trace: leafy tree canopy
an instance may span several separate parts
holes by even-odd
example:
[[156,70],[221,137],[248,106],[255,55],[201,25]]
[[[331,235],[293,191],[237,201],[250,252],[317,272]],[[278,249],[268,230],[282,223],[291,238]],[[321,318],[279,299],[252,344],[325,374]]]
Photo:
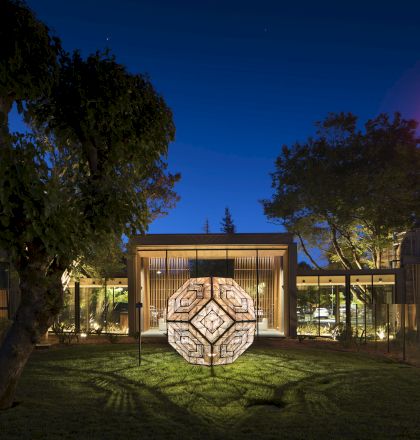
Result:
[[36,18],[31,10],[27,8],[24,2],[19,0],[1,0],[0,7],[0,128],[4,137],[7,126],[7,117],[13,103],[17,103],[20,109],[25,100],[35,98],[48,92],[58,70],[57,57],[60,47],[60,40],[52,35],[47,26]]
[[140,75],[133,75],[107,54],[95,54],[84,60],[77,52],[70,56],[65,54],[61,57],[59,77],[51,89],[51,94],[25,102],[25,117],[34,129],[30,135],[14,134],[1,153],[0,171],[2,183],[0,223],[1,227],[0,246],[9,250],[13,256],[26,259],[33,246],[67,266],[70,259],[89,252],[92,246],[109,234],[121,235],[145,230],[152,219],[163,212],[176,199],[172,186],[178,177],[166,173],[165,157],[168,144],[175,136],[171,113],[160,96],[156,94],[149,80]]
[[[357,117],[350,113],[331,114],[323,121],[317,124],[316,134],[305,142],[283,147],[280,155],[276,161],[276,169],[272,175],[273,199],[263,201],[265,213],[269,219],[282,225],[289,231],[297,235],[304,251],[311,257],[307,247],[316,246],[322,248],[330,261],[339,263],[345,268],[380,267],[383,253],[392,244],[393,234],[410,228],[420,216],[420,157],[419,140],[416,135],[417,123],[413,120],[405,120],[397,112],[392,119],[384,113],[366,122],[361,130],[357,127]],[[317,266],[315,259],[310,260]]]
[[[7,251],[19,276],[22,300],[13,324],[0,350],[0,409],[10,406],[17,380],[34,345],[50,326],[63,301],[62,274],[72,263],[95,253],[100,243],[111,243],[125,234],[146,231],[150,222],[173,205],[177,198],[172,188],[180,176],[168,173],[166,159],[169,144],[174,138],[175,131],[171,111],[146,76],[130,72],[110,54],[98,52],[84,58],[78,51],[67,53],[61,49],[59,40],[51,35],[49,30],[20,0],[1,0],[0,6],[0,248]],[[9,133],[8,115],[14,103],[31,128],[27,134]]]
[[123,275],[126,271],[126,255],[124,251],[124,244],[120,237],[111,235],[96,245],[96,248],[92,248],[90,252],[83,255],[81,257],[78,261],[74,261],[71,268],[70,267],[71,275],[75,278],[81,278],[85,277],[94,278],[99,278],[103,279],[105,283],[108,279]]

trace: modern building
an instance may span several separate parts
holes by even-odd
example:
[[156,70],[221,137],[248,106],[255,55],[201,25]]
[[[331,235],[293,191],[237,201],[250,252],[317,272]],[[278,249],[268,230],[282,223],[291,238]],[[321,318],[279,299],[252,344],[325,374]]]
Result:
[[168,298],[190,278],[209,276],[232,278],[253,298],[258,320],[257,334],[292,336],[296,336],[296,285],[297,249],[292,234],[153,234],[131,238],[129,244],[128,267],[129,327],[138,329],[139,324],[136,309],[136,303],[142,303],[141,324],[142,332],[157,333],[166,331],[166,306]]
[[[386,304],[406,303],[404,269],[396,267],[372,270],[306,270],[297,268],[297,246],[291,234],[283,233],[231,234],[152,234],[132,237],[128,244],[127,272],[106,280],[86,278],[71,280],[66,290],[64,307],[58,319],[63,328],[78,333],[104,333],[133,334],[141,330],[148,335],[165,335],[167,330],[166,319],[167,301],[188,279],[200,277],[220,277],[234,279],[253,299],[257,320],[256,332],[258,336],[295,336],[299,333],[330,337],[336,325],[346,322],[346,316],[350,314],[353,328],[361,334],[376,333],[377,322],[389,313]],[[13,318],[18,302],[18,292],[13,293],[8,287],[8,266],[0,266],[0,316]]]

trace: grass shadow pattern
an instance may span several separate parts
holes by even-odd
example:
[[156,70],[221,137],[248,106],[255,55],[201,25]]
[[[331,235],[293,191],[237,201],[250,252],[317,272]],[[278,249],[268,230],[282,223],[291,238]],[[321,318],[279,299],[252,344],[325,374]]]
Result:
[[0,432],[6,439],[90,439],[137,438],[164,439],[309,438],[418,438],[419,424],[417,413],[420,403],[420,370],[384,359],[373,359],[362,354],[335,352],[319,350],[300,350],[265,347],[253,347],[233,364],[210,368],[188,364],[168,346],[144,344],[142,367],[137,367],[136,346],[127,345],[76,346],[34,354],[22,378],[17,397],[21,404],[0,414]]

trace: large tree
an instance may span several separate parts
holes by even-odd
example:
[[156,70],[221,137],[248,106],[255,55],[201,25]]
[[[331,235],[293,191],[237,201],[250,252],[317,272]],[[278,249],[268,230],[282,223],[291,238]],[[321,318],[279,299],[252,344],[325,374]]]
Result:
[[274,193],[272,199],[263,201],[265,213],[269,219],[282,225],[297,236],[303,250],[315,266],[320,266],[310,253],[311,246],[321,248],[328,259],[346,269],[357,268],[380,268],[383,260],[383,252],[392,245],[394,234],[409,229],[420,216],[420,156],[419,141],[416,135],[417,123],[413,120],[404,120],[398,112],[392,119],[384,113],[366,122],[362,128],[358,128],[356,115],[339,113],[330,115],[323,121],[317,124],[316,134],[305,142],[283,147],[282,151],[276,162],[276,168],[272,176]]
[[33,99],[48,93],[58,71],[57,55],[60,49],[60,40],[53,35],[45,24],[36,19],[32,11],[28,9],[23,1],[17,0],[0,0],[0,136],[0,147],[5,142],[9,134],[8,125],[8,116],[14,103],[21,109],[24,102],[29,99]]
[[[420,216],[420,156],[419,141],[416,135],[417,122],[403,119],[398,113],[392,119],[384,113],[366,122],[362,130],[357,127],[357,119],[353,114],[329,114],[324,121],[317,124],[316,135],[303,143],[297,143],[290,147],[284,146],[276,162],[276,169],[272,176],[274,193],[272,199],[263,201],[265,212],[269,219],[280,224],[297,236],[302,249],[315,267],[322,269],[310,251],[311,246],[321,249],[331,264],[337,264],[346,269],[381,268],[384,251],[391,247],[396,233],[409,229]],[[352,293],[362,301],[371,301],[370,294],[360,286],[353,286]],[[350,296],[346,295],[346,331],[349,338],[351,334]]]
[[[59,42],[22,2],[15,0],[2,0],[0,7],[1,56],[0,67],[0,248],[6,249],[20,278],[21,302],[13,323],[0,349],[0,409],[11,407],[16,384],[35,344],[51,325],[62,304],[63,298],[62,275],[74,261],[91,254],[101,241],[135,232],[145,232],[152,218],[165,212],[177,199],[172,187],[179,176],[168,174],[165,160],[169,143],[173,140],[175,131],[170,110],[155,90],[147,77],[129,72],[108,53],[97,53],[84,58],[77,51],[70,55],[61,50]],[[9,133],[8,114],[15,103],[31,129],[23,134]]]

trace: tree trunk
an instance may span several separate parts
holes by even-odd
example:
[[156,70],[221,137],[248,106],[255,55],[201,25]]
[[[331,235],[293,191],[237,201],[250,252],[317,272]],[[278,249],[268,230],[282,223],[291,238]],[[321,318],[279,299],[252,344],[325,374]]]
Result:
[[0,96],[0,148],[7,142],[8,135],[9,137],[8,117],[13,104],[13,98],[7,98]]
[[330,226],[331,230],[331,234],[333,247],[342,264],[345,269],[352,269],[352,266],[349,260],[345,257],[344,253],[339,245],[337,237],[337,232],[335,228],[331,225]]
[[7,334],[0,349],[0,409],[6,409],[12,407],[15,392],[18,381],[35,345],[45,333],[51,325],[62,304],[63,298],[63,290],[61,280],[61,275],[58,270],[44,278],[45,270],[42,271],[40,265],[28,267],[19,271],[20,278],[21,302],[14,321]]

